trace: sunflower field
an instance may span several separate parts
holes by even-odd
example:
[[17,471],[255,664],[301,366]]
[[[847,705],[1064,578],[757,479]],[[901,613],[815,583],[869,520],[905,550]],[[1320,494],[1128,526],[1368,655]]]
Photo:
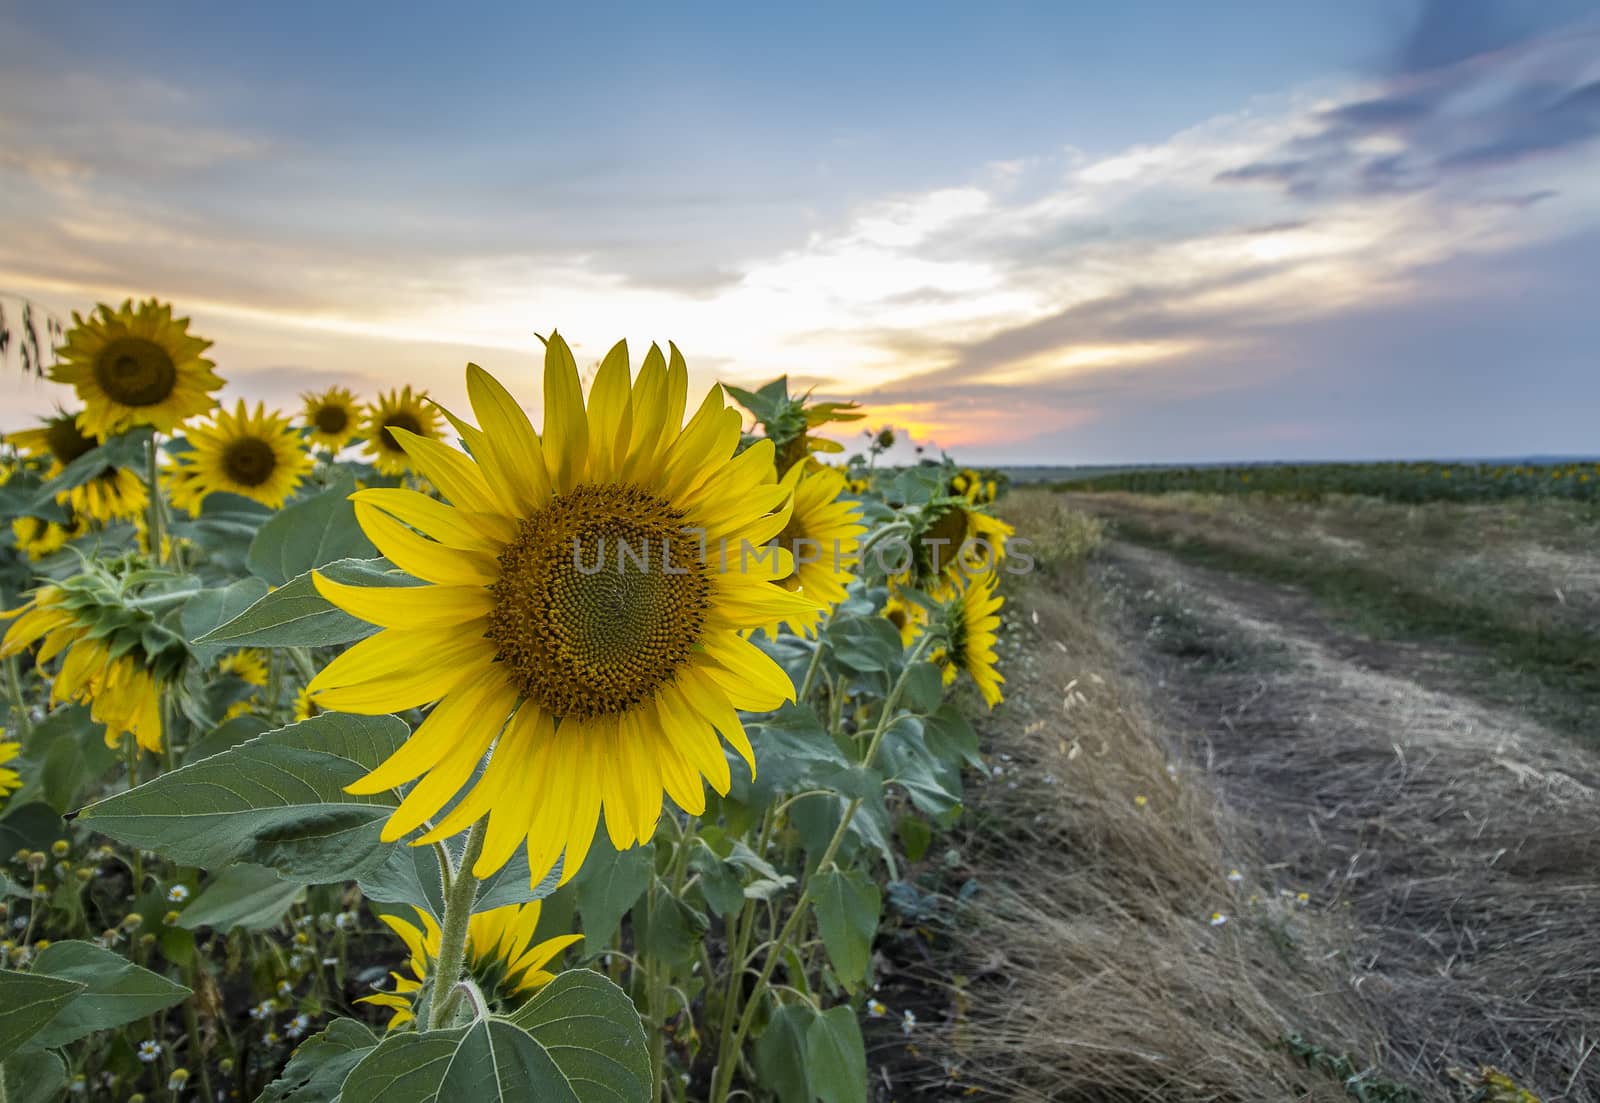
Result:
[[0,757],[0,1103],[91,1100],[434,1101],[866,1100],[868,1069],[862,1022],[877,1015],[875,942],[895,901],[916,900],[915,870],[962,809],[962,770],[983,766],[971,718],[1002,700],[996,653],[1004,575],[1027,569],[1026,551],[989,509],[1004,482],[944,461],[895,470],[843,451],[822,430],[864,417],[855,405],[790,394],[787,381],[691,394],[684,358],[652,346],[636,369],[618,342],[585,386],[566,341],[546,338],[542,395],[518,394],[476,364],[465,367],[470,410],[446,410],[408,385],[366,398],[332,387],[292,413],[216,399],[225,381],[188,321],[150,300],[74,315],[46,372],[59,391],[59,413],[8,436],[0,467],[0,647],[6,698]]
[[1400,502],[1458,501],[1463,502],[1534,498],[1600,502],[1600,463],[1579,461],[1556,463],[1487,463],[1395,462],[1286,464],[1137,469],[1089,476],[1055,484],[1057,489],[1077,491],[1118,491],[1154,494],[1173,492],[1273,494],[1314,502],[1331,495],[1356,495]]

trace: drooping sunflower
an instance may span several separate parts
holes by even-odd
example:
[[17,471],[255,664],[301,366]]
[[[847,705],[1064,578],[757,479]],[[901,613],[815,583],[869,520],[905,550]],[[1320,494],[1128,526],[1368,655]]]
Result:
[[[21,743],[14,741],[0,741],[0,806],[3,806],[9,794],[20,788],[22,784],[20,774],[14,769],[5,765],[20,757]],[[5,735],[5,729],[0,727],[0,736]]]
[[379,394],[376,403],[369,408],[364,430],[366,444],[374,465],[381,474],[392,476],[403,475],[413,467],[411,456],[401,444],[395,430],[432,440],[439,435],[438,409],[428,401],[425,393],[413,394],[411,386]]
[[[563,935],[533,945],[542,905],[536,901],[521,905],[509,905],[470,916],[464,967],[494,1011],[510,1011],[556,976],[544,967],[569,946],[581,940],[582,934]],[[393,1030],[415,1020],[419,995],[430,989],[429,974],[440,949],[441,929],[433,916],[420,908],[416,909],[421,928],[389,914],[379,918],[402,939],[410,953],[410,977],[391,972],[396,984],[394,992],[378,993],[358,1001],[393,1010],[387,1029]]]
[[0,613],[0,620],[15,618],[0,642],[0,659],[7,658],[39,642],[36,662],[41,668],[58,656],[63,660],[52,682],[51,703],[73,701],[90,705],[91,719],[105,725],[106,744],[115,747],[125,733],[133,735],[140,748],[158,752],[162,746],[161,695],[165,686],[179,676],[188,651],[181,638],[157,623],[147,610],[126,605],[103,575],[82,575],[40,587],[23,607]]
[[1013,526],[964,500],[944,498],[927,505],[912,545],[913,552],[909,569],[901,574],[899,581],[932,591],[956,582],[963,576],[973,576],[989,572],[1005,558],[1006,542],[1015,532]]
[[72,329],[68,331],[50,375],[53,380],[73,385],[85,407],[77,422],[83,432],[101,441],[138,425],[151,425],[159,432],[169,432],[188,418],[205,413],[216,404],[212,393],[224,383],[214,372],[214,363],[201,355],[212,343],[188,333],[189,319],[173,319],[171,306],[152,299],[134,305],[131,299],[115,310],[102,303],[86,319],[74,312]]
[[742,405],[750,410],[776,448],[775,461],[779,475],[785,474],[795,465],[814,453],[840,453],[844,446],[826,437],[812,434],[812,430],[831,423],[856,421],[866,416],[855,402],[811,402],[810,393],[795,395],[789,393],[787,376],[782,376],[753,392],[730,386],[726,389]]
[[308,439],[312,444],[337,452],[355,438],[360,426],[361,410],[352,391],[344,387],[334,386],[320,392],[306,392],[301,396],[304,401],[304,425],[309,430]]
[[333,660],[310,684],[313,700],[324,709],[379,715],[440,701],[404,746],[348,791],[373,794],[421,777],[385,825],[384,840],[401,838],[441,811],[469,782],[480,760],[494,748],[479,780],[418,844],[446,838],[488,815],[486,842],[474,873],[487,877],[525,842],[535,883],[564,856],[562,879],[575,875],[588,851],[602,812],[613,845],[622,850],[653,836],[665,794],[691,815],[705,810],[702,776],[724,794],[731,778],[718,733],[754,768],[753,753],[736,710],[769,711],[795,695],[787,674],[740,632],[806,614],[813,600],[770,584],[793,573],[792,555],[767,546],[788,522],[790,491],[775,481],[772,444],[764,440],[735,456],[741,420],[714,386],[685,427],[687,369],[674,347],[670,365],[654,346],[631,386],[626,344],[618,343],[601,365],[586,407],[571,351],[556,335],[547,343],[543,434],[536,434],[518,402],[489,374],[469,364],[466,387],[482,429],[451,418],[472,456],[398,428],[393,433],[419,473],[451,500],[450,506],[411,490],[372,488],[352,495],[365,533],[394,565],[433,585],[419,588],[351,587],[314,574],[319,593],[346,612],[385,628]]
[[223,656],[217,663],[218,673],[237,677],[249,685],[263,687],[268,683],[269,673],[266,659],[260,650],[252,648],[243,648]]
[[187,433],[191,449],[180,456],[180,462],[194,473],[194,489],[201,497],[213,492],[222,491],[246,497],[276,510],[297,490],[313,465],[302,439],[285,415],[267,412],[259,401],[252,414],[241,399],[233,413],[219,409],[209,422],[191,427]]
[[[108,467],[86,482],[56,495],[56,502],[71,509],[75,515],[101,522],[135,519],[148,507],[148,494],[143,482],[134,472],[122,468]],[[66,466],[97,447],[97,441],[81,431],[78,425],[79,415],[62,412],[47,419],[39,426],[9,434],[5,439],[25,454],[50,461],[42,477],[47,480],[57,477]]]
[[[860,505],[841,497],[847,488],[843,473],[820,464],[796,463],[779,482],[793,493],[793,503],[789,520],[777,539],[778,546],[791,552],[795,559],[795,572],[779,583],[787,589],[798,590],[819,604],[801,616],[788,622],[792,631],[810,636],[822,618],[847,597],[846,588],[854,578],[852,568],[858,562],[860,538],[867,528],[860,520]],[[777,635],[777,625],[769,626],[769,635]]]
[[999,575],[991,570],[986,574],[968,579],[964,576],[955,584],[942,612],[944,640],[930,658],[941,667],[944,684],[950,685],[963,670],[971,676],[986,704],[991,708],[1003,700],[1000,684],[1005,680],[996,668],[997,658],[995,650],[1000,619],[997,613],[1005,600],[994,592]]

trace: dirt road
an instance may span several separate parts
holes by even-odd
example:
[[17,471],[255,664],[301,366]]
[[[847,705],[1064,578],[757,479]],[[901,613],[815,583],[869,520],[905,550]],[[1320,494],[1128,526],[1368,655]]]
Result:
[[1600,823],[1600,757],[1523,715],[1486,705],[1454,685],[1439,660],[1453,645],[1380,642],[1338,625],[1300,591],[1198,566],[1146,547],[1112,541],[1099,571],[1122,607],[1124,628],[1155,684],[1170,722],[1212,774],[1227,803],[1258,826],[1264,859],[1309,893],[1307,906],[1349,916],[1351,951],[1342,966],[1385,1027],[1390,1048],[1385,1064],[1443,1086],[1453,1070],[1496,1066],[1547,1102],[1600,1100]]

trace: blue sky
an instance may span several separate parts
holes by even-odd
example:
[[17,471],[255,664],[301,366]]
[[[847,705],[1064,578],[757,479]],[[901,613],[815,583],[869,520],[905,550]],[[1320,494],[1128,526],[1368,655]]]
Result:
[[[1600,2],[1333,0],[1327,3],[462,5],[427,13],[396,5],[35,4],[12,13],[0,54],[0,287],[60,312],[135,293],[169,297],[209,337],[231,392],[290,406],[300,390],[342,381],[363,392],[411,381],[456,404],[467,358],[501,373],[537,413],[537,333],[558,327],[592,361],[614,340],[678,342],[700,381],[758,382],[781,372],[973,461],[1040,462],[1596,452],[1600,330],[1591,304],[1600,268]],[[17,382],[3,420],[14,425],[58,400],[51,388]]]

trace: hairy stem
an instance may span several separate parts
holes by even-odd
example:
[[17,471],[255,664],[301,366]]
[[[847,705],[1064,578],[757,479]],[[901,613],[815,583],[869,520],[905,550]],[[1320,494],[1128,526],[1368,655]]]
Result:
[[450,1011],[459,993],[455,990],[462,975],[470,918],[477,894],[478,882],[471,869],[482,851],[487,829],[487,816],[474,824],[469,833],[464,854],[454,870],[446,897],[438,956],[434,966],[433,986],[428,1028],[432,1030],[442,1029],[448,1026]]

